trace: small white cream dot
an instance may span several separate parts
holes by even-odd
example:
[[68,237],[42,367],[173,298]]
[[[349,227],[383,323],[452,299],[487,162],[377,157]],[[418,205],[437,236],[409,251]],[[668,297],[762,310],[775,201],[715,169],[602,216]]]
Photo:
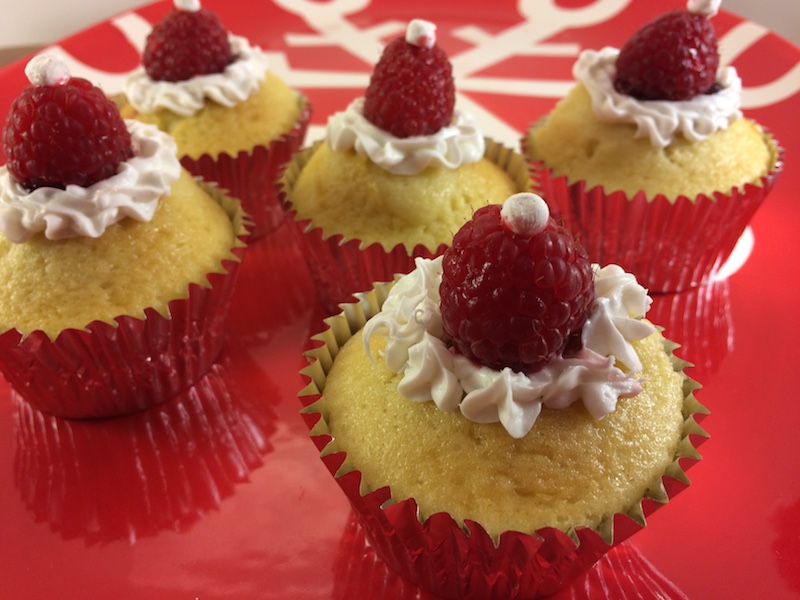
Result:
[[687,10],[694,13],[704,15],[708,17],[714,17],[718,12],[721,4],[721,0],[687,0]]
[[25,73],[32,85],[38,86],[47,85],[49,86],[60,85],[69,80],[71,76],[66,63],[51,55],[38,55],[31,59],[25,67]]
[[504,203],[501,209],[501,219],[513,232],[523,235],[533,235],[544,229],[549,221],[549,209],[545,201],[539,196],[533,193],[523,192],[510,196]]
[[174,0],[174,4],[177,9],[190,12],[196,12],[200,10],[201,6],[199,0]]
[[436,25],[430,22],[420,19],[412,19],[407,27],[405,40],[409,43],[420,47],[431,48],[436,44]]

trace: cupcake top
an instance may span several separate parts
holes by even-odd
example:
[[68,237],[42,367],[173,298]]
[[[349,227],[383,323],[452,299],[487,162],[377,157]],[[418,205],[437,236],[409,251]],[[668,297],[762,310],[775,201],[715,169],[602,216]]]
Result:
[[567,231],[550,219],[546,203],[535,194],[523,193],[512,196],[502,205],[480,208],[454,239],[453,244],[442,257],[432,260],[417,258],[415,271],[396,282],[381,311],[366,324],[362,340],[368,353],[370,337],[382,334],[387,340],[384,356],[388,369],[403,375],[397,391],[413,402],[433,400],[442,411],[460,411],[465,418],[481,423],[500,422],[511,436],[519,439],[530,432],[543,406],[562,409],[581,399],[591,415],[598,419],[614,411],[618,398],[637,395],[642,389],[636,374],[643,368],[630,342],[648,337],[656,328],[642,319],[652,301],[633,276],[614,264],[603,268],[591,264]]
[[[98,237],[111,225],[127,217],[144,222],[152,220],[160,199],[181,174],[174,141],[155,127],[121,118],[116,107],[99,89],[84,79],[71,77],[64,63],[49,56],[40,56],[31,60],[25,69],[31,84],[11,106],[3,135],[4,150],[10,162],[0,169],[0,229],[11,242],[21,243],[40,231],[49,239],[54,240],[79,236]],[[51,132],[46,138],[35,134],[44,130]]]
[[415,175],[434,165],[451,169],[480,160],[484,152],[484,140],[472,116],[455,110],[455,91],[450,63],[444,51],[436,45],[436,25],[416,18],[410,22],[404,36],[396,38],[385,49],[374,70],[364,97],[354,100],[345,111],[332,115],[328,121],[326,141],[336,151],[354,150],[382,168],[394,174]]
[[203,107],[207,99],[227,107],[231,107],[245,100],[256,92],[265,78],[268,68],[266,54],[256,46],[252,46],[244,37],[233,35],[226,31],[214,13],[200,6],[199,0],[175,0],[175,9],[161,22],[155,26],[148,37],[142,60],[143,66],[131,75],[126,83],[125,93],[131,105],[141,113],[152,113],[162,108],[183,116],[193,116]]
[[585,86],[591,97],[594,111],[599,120],[635,124],[637,137],[647,137],[654,147],[667,147],[679,136],[691,142],[701,141],[716,132],[726,128],[741,117],[741,81],[733,66],[720,66],[716,37],[709,18],[718,12],[720,0],[688,0],[687,10],[671,10],[640,29],[620,50],[610,47],[582,52],[573,69],[573,76]]

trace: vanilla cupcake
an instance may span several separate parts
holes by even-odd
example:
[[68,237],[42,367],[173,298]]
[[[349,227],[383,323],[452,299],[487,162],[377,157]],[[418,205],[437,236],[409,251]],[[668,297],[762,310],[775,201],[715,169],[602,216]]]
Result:
[[441,597],[528,598],[555,592],[592,566],[606,551],[646,525],[646,516],[680,490],[674,480],[686,481],[682,462],[698,456],[689,435],[704,434],[692,416],[705,411],[692,396],[697,385],[683,374],[684,363],[671,354],[673,346],[643,317],[650,303],[646,290],[618,266],[593,266],[568,233],[549,218],[544,200],[531,194],[517,194],[500,206],[480,208],[441,258],[416,260],[416,269],[393,284],[379,284],[358,303],[326,321],[330,328],[314,338],[324,344],[307,353],[311,363],[304,373],[311,381],[301,395],[311,432],[328,467],[349,498],[376,553],[403,576]]
[[304,95],[292,89],[269,69],[266,53],[243,37],[229,34],[212,11],[200,7],[199,0],[175,0],[175,8],[149,35],[142,59],[143,67],[132,75],[127,82],[121,108],[122,116],[154,124],[175,138],[182,163],[191,173],[217,183],[241,200],[246,211],[255,221],[252,238],[260,237],[276,228],[284,220],[274,187],[278,174],[295,150],[302,146],[310,116],[310,105]]
[[377,64],[364,97],[354,100],[345,111],[330,116],[325,139],[295,156],[282,181],[285,205],[298,225],[301,240],[325,308],[330,314],[354,292],[368,290],[374,281],[391,279],[394,273],[410,271],[415,256],[434,256],[441,253],[475,209],[529,187],[523,159],[516,153],[482,137],[471,115],[455,110],[455,93],[450,64],[445,52],[436,45],[435,25],[416,19],[409,24],[406,34],[390,43]]
[[96,417],[127,413],[163,401],[201,377],[219,354],[224,340],[226,312],[246,233],[240,204],[210,186],[200,185],[179,164],[173,139],[150,124],[122,120],[114,104],[87,80],[70,77],[63,62],[40,56],[27,65],[30,85],[12,105],[3,134],[4,149],[10,161],[0,171],[0,272],[5,282],[0,297],[0,370],[18,394],[43,412],[66,417]]
[[708,281],[723,264],[756,210],[768,193],[781,168],[780,149],[771,135],[755,122],[743,117],[740,108],[741,82],[733,66],[720,67],[715,34],[708,18],[717,12],[719,1],[690,2],[689,10],[668,12],[636,33],[621,49],[584,50],[572,70],[578,83],[549,114],[532,125],[522,140],[523,151],[532,164],[535,184],[567,227],[579,236],[593,260],[618,263],[630,271],[653,292],[679,291]]

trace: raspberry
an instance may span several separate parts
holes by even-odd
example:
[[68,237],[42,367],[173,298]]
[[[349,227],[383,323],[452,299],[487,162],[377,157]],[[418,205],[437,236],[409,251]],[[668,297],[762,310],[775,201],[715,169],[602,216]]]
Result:
[[681,10],[675,10],[666,13],[644,26],[625,43],[619,54],[614,85],[618,92],[643,100],[667,100],[674,101],[685,100],[713,91],[719,60],[716,35],[709,19],[703,15]]
[[[365,118],[379,128],[399,138],[433,134],[452,122],[455,94],[451,65],[445,52],[436,45],[424,46],[426,40],[430,43],[431,37],[424,38],[420,45],[407,41],[408,37],[397,38],[387,46],[375,67],[365,94],[364,111]],[[412,25],[421,22],[412,20]]]
[[593,273],[587,255],[566,230],[549,217],[543,200],[532,194],[518,194],[509,198],[503,206],[519,201],[541,203],[543,216],[536,227],[526,230],[505,219],[506,209],[497,204],[480,208],[457,234],[443,258],[443,273],[440,287],[442,326],[458,352],[498,371],[505,367],[529,373],[538,371],[563,352],[569,340],[583,327],[594,299]]
[[14,179],[29,192],[45,186],[63,189],[71,184],[87,187],[117,173],[120,163],[133,156],[130,134],[114,103],[99,89],[83,78],[65,78],[57,83],[39,85],[32,76],[32,83],[11,105],[3,133],[3,148],[8,158],[7,168]]
[[201,7],[198,11],[175,9],[153,28],[147,39],[142,62],[147,73],[151,79],[159,81],[185,81],[195,76],[222,72],[234,59],[232,53],[227,31],[213,12]]

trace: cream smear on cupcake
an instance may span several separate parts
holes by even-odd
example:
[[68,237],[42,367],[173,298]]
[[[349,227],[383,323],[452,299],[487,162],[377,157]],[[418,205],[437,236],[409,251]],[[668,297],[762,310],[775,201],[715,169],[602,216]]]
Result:
[[[438,166],[455,170],[462,165],[477,162],[482,158],[485,150],[485,143],[474,118],[466,113],[455,110],[451,124],[430,135],[399,138],[373,125],[363,116],[364,98],[357,98],[345,110],[329,117],[325,140],[334,151],[354,150],[359,154],[367,157],[375,164],[389,172],[400,175],[416,175],[430,166]],[[432,47],[436,40],[436,28],[434,24],[418,19],[410,21],[406,34],[406,42],[428,48]]]
[[[0,229],[11,242],[21,243],[40,231],[50,240],[82,236],[97,238],[104,233],[107,227],[127,217],[144,222],[152,220],[160,198],[169,192],[172,183],[178,179],[181,167],[176,155],[177,148],[174,140],[154,126],[126,119],[125,124],[130,134],[134,156],[120,164],[117,174],[88,186],[68,185],[63,189],[52,187],[41,187],[29,192],[12,177],[6,166],[0,167]],[[33,85],[55,85],[69,78],[66,66],[45,56],[32,59],[26,68],[26,74]]]
[[[126,80],[125,95],[132,106],[141,113],[149,114],[163,108],[185,117],[192,116],[202,109],[207,99],[227,107],[231,107],[247,99],[257,90],[265,79],[268,68],[267,55],[258,46],[252,46],[246,38],[230,34],[229,38],[232,55],[236,58],[222,72],[196,76],[184,81],[156,81],[150,78],[144,68],[140,68]],[[175,7],[180,10],[195,11],[201,9],[198,0],[175,0]]]
[[[618,398],[633,396],[641,392],[641,383],[635,376],[643,367],[631,343],[655,332],[654,325],[642,320],[652,301],[635,277],[616,265],[602,267],[593,264],[595,297],[588,319],[581,332],[582,348],[574,355],[558,357],[542,370],[528,374],[507,368],[497,370],[486,367],[452,351],[442,327],[439,290],[442,274],[442,256],[434,259],[416,258],[416,270],[399,279],[390,292],[380,312],[368,321],[362,333],[365,349],[370,356],[369,341],[373,335],[381,335],[388,340],[382,356],[391,371],[403,374],[397,390],[415,403],[433,400],[440,410],[451,413],[458,408],[464,417],[478,423],[500,422],[512,437],[521,438],[531,430],[543,406],[550,408],[565,408],[580,399],[590,414],[598,419],[614,411]],[[537,221],[537,216],[503,214],[503,218],[519,221],[522,229]]]
[[[573,76],[586,87],[591,97],[594,112],[601,121],[631,123],[637,126],[636,137],[648,137],[653,147],[666,147],[673,143],[678,135],[691,142],[702,141],[717,131],[724,129],[741,117],[741,80],[733,66],[721,66],[717,72],[716,82],[719,89],[713,93],[698,95],[688,100],[677,101],[659,100],[640,100],[618,92],[614,85],[617,59],[620,51],[612,47],[606,47],[598,51],[586,50],[581,53],[573,68]],[[687,0],[687,10],[710,18],[718,12],[721,0]]]

